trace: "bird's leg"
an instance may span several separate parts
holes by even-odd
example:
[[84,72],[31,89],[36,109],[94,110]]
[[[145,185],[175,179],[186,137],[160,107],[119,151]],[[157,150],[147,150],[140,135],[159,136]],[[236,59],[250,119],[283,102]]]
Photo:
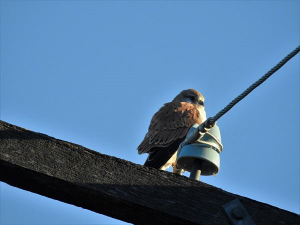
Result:
[[183,169],[179,169],[174,161],[172,164],[173,169],[173,173],[178,173],[176,174],[182,175],[183,171],[184,173]]

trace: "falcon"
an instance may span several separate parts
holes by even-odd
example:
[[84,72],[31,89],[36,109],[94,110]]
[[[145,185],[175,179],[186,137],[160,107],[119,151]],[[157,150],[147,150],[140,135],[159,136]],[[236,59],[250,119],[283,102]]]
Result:
[[145,166],[164,170],[173,165],[173,172],[180,173],[180,171],[175,164],[177,156],[177,151],[180,144],[185,138],[191,126],[196,123],[201,124],[206,120],[206,114],[204,106],[204,98],[201,93],[194,89],[182,90],[170,103],[165,103],[163,107],[161,107],[159,111],[154,114],[151,121],[147,132],[144,139],[138,147],[138,154],[148,153],[149,155],[144,165]]

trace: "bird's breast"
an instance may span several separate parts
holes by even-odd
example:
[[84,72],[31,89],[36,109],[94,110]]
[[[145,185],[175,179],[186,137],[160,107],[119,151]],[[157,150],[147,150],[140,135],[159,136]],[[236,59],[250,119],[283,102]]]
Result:
[[204,107],[202,106],[198,107],[196,107],[200,114],[200,117],[202,122],[206,121],[207,117],[206,119],[206,112]]

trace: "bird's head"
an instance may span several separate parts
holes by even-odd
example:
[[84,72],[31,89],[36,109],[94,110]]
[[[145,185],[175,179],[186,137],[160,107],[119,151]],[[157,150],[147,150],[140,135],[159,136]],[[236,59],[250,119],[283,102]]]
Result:
[[188,90],[184,90],[177,95],[173,100],[173,102],[188,102],[194,104],[198,106],[204,106],[204,100],[205,100],[202,94],[196,90],[194,89],[186,89]]

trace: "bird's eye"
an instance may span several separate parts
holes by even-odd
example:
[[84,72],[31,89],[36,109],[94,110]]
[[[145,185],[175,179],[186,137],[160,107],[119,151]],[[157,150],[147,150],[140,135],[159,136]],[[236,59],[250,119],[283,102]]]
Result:
[[204,106],[204,102],[200,100],[198,103],[200,105]]

